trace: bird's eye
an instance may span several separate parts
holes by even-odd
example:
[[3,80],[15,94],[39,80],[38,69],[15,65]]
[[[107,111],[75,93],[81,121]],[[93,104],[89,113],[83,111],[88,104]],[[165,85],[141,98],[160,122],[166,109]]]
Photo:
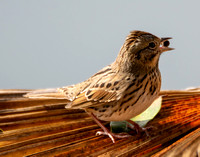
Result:
[[155,48],[156,44],[154,42],[150,42],[152,43],[149,43],[149,48]]
[[168,47],[170,44],[171,43],[167,40],[163,42],[163,46]]

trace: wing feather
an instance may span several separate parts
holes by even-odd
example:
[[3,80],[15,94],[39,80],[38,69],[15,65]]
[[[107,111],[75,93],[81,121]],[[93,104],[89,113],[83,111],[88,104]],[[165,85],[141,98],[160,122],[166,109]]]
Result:
[[[73,100],[71,104],[66,106],[68,108],[86,108],[99,105],[111,103],[110,102],[118,101],[123,95],[126,88],[126,86],[125,85],[120,83],[120,81],[119,77],[114,77],[117,75],[112,75],[114,76],[108,75],[110,76],[103,77],[94,84],[93,84],[76,96],[74,100]],[[120,87],[120,91],[119,89]]]

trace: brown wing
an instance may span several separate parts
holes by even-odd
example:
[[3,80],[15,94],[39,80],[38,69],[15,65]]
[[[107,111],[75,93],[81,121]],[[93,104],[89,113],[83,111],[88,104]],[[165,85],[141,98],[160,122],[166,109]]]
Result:
[[126,88],[125,84],[121,82],[124,82],[120,80],[118,76],[117,78],[116,75],[112,74],[111,75],[105,76],[103,77],[94,84],[90,86],[85,90],[78,94],[71,104],[67,105],[66,108],[85,108],[89,107],[103,104],[115,101],[118,101],[122,96],[123,95]]
[[[78,95],[75,99],[70,105],[69,107],[72,108],[86,108],[91,106],[95,106],[99,104],[99,105],[103,103],[110,102],[117,100],[117,93],[115,92],[110,92],[102,90],[90,90],[85,92],[84,92]],[[90,92],[89,96],[88,94],[87,96],[87,92]]]

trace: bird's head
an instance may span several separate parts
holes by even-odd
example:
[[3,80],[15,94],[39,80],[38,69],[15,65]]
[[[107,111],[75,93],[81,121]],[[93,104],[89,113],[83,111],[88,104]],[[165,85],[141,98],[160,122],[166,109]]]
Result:
[[141,31],[132,31],[127,37],[124,44],[121,49],[120,53],[116,61],[118,60],[120,62],[121,59],[121,67],[123,63],[124,64],[125,68],[132,68],[132,66],[138,66],[136,67],[142,66],[140,67],[150,68],[150,69],[155,67],[159,65],[158,64],[159,58],[162,53],[166,51],[173,50],[173,48],[168,47],[170,44],[168,40],[172,38],[169,37],[165,38],[159,38],[149,33]]

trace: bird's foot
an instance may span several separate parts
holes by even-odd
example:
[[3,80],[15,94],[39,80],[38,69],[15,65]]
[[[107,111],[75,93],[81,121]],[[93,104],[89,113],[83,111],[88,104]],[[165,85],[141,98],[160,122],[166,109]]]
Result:
[[131,129],[135,130],[137,133],[137,134],[141,135],[142,132],[145,132],[146,136],[150,137],[150,135],[148,131],[149,130],[154,129],[156,128],[152,126],[146,127],[141,127],[136,123],[130,120],[127,120],[128,124],[128,127]]
[[132,136],[127,133],[113,133],[108,130],[96,117],[93,113],[90,113],[90,115],[94,120],[104,131],[99,131],[95,134],[98,135],[106,135],[110,137],[113,143],[115,143],[115,141],[114,137],[117,138],[126,138]]
[[110,137],[113,143],[115,143],[115,141],[114,137],[117,138],[127,138],[132,136],[127,133],[113,133],[108,131],[104,132],[103,131],[99,131],[95,134],[98,135],[106,135]]
[[141,127],[142,131],[145,132],[146,136],[150,137],[149,131],[147,130],[152,130],[157,128],[153,126],[149,126],[147,127]]

